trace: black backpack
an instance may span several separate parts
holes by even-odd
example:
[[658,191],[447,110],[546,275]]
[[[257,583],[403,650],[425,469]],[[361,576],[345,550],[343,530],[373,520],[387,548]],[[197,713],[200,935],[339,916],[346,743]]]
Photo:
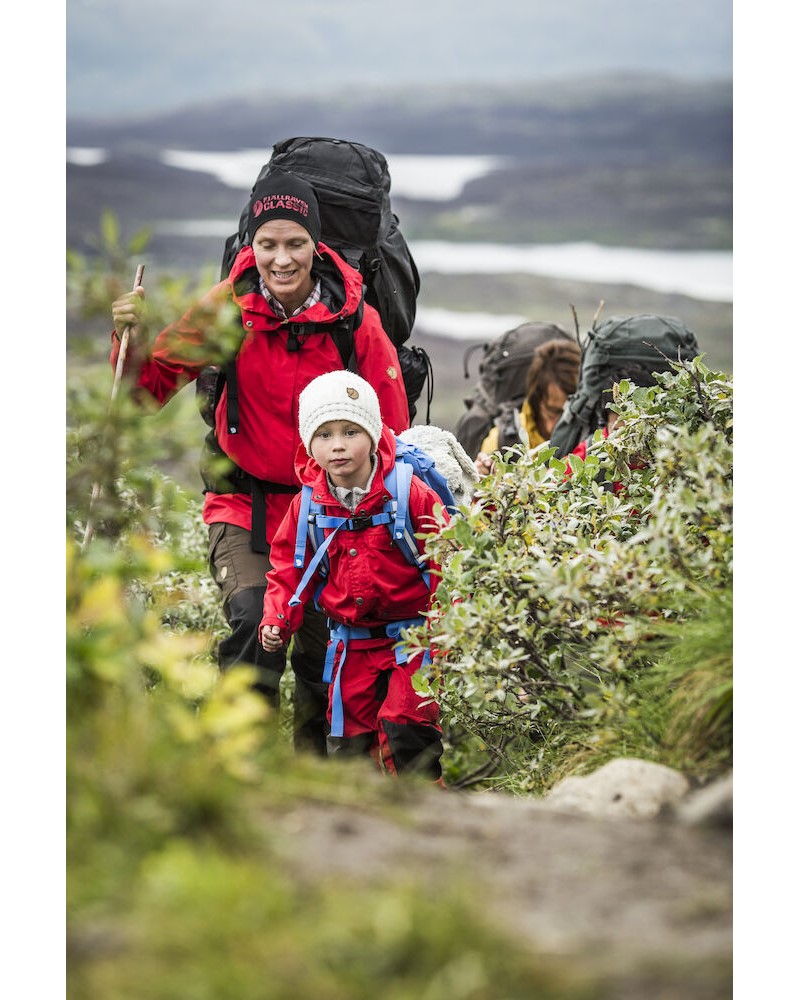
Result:
[[[416,404],[427,381],[427,418],[429,422],[433,387],[431,363],[426,352],[420,347],[406,345],[414,323],[420,284],[419,273],[390,202],[390,175],[385,157],[377,150],[353,141],[320,137],[294,137],[275,143],[270,159],[262,168],[252,187],[276,169],[293,174],[312,184],[318,198],[321,223],[321,239],[361,273],[365,287],[364,299],[378,311],[383,327],[397,349],[412,421],[416,412]],[[221,278],[227,276],[240,249],[249,243],[247,232],[247,208],[246,204],[241,213],[238,230],[226,240],[221,267]]]
[[628,317],[612,317],[590,330],[582,346],[578,387],[575,393],[568,397],[561,416],[552,433],[550,443],[556,450],[556,456],[562,458],[599,428],[605,426],[607,414],[606,406],[610,400],[609,390],[614,382],[624,377],[641,386],[654,384],[653,373],[671,371],[670,361],[691,360],[699,354],[698,344],[694,333],[680,320],[674,317],[642,314]]
[[476,458],[483,440],[497,422],[501,435],[500,448],[519,440],[514,416],[525,400],[527,373],[536,349],[547,341],[555,339],[572,339],[566,331],[556,324],[540,322],[527,322],[486,343],[469,348],[464,356],[464,376],[469,379],[468,362],[471,354],[482,346],[483,352],[479,368],[479,379],[470,396],[463,401],[467,409],[458,420],[454,433],[459,442],[472,459]]

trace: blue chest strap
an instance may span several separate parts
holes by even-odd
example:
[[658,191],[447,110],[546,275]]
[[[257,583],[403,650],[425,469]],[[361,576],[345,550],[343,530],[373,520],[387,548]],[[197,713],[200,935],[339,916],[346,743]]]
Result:
[[[430,590],[430,575],[426,568],[426,558],[420,551],[411,529],[408,512],[410,487],[414,469],[407,463],[399,459],[384,479],[390,496],[381,513],[369,515],[333,516],[325,514],[321,505],[313,500],[311,486],[303,485],[294,554],[294,567],[300,568],[304,566],[307,544],[310,535],[315,551],[289,603],[293,607],[302,602],[300,596],[317,570],[324,579],[328,573],[327,551],[333,539],[340,530],[355,531],[374,525],[385,524],[395,542],[407,561],[418,568],[426,585]],[[316,602],[323,584],[321,584],[315,595]],[[324,530],[329,528],[330,532],[326,537]]]
[[[327,551],[334,538],[340,530],[358,531],[373,524],[388,524],[394,515],[387,512],[367,517],[362,516],[348,517],[336,517],[309,511],[303,524],[306,528],[306,537],[309,520],[313,518],[316,539],[321,539],[316,546],[315,551],[292,597],[289,601],[289,606],[295,606],[301,603],[301,596],[313,575],[319,567],[321,576],[326,577],[328,573]],[[294,561],[295,568],[303,567],[305,552],[305,542],[301,546],[300,533],[299,529]],[[332,529],[329,535],[324,536],[325,528]]]

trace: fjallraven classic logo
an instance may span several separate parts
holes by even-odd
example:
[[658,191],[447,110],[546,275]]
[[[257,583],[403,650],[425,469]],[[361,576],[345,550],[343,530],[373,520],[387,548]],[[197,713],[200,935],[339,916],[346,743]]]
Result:
[[387,369],[387,374],[391,380],[395,380],[397,377],[397,369],[393,366],[389,366]]
[[275,195],[268,195],[254,202],[252,208],[253,216],[257,218],[264,212],[280,209],[284,209],[295,212],[307,218],[309,207],[307,202],[295,196],[274,194]]
[[346,390],[347,394],[350,398],[355,400],[359,398],[359,392],[355,388],[349,387]]

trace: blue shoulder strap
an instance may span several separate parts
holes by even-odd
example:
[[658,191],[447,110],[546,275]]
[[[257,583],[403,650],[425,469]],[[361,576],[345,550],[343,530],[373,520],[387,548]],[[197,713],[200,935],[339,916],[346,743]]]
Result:
[[[312,487],[304,483],[302,491],[294,553],[294,567],[299,568],[304,566],[306,548],[309,537],[309,526],[311,526],[310,538],[315,552],[315,556],[302,578],[289,603],[293,607],[300,602],[300,596],[311,576],[318,567],[322,576],[327,576],[327,551],[330,541],[325,542],[321,514],[322,508],[320,504],[312,501]],[[314,598],[315,604],[324,583],[319,585]],[[345,519],[335,519],[343,523]]]
[[[316,515],[316,521],[326,521],[324,526],[333,527],[333,531],[317,546],[313,556],[305,570],[301,579],[289,603],[290,607],[300,604],[300,597],[314,573],[319,566],[322,576],[327,576],[327,568],[324,562],[327,550],[340,529],[351,522],[350,518],[342,517],[338,518]],[[319,595],[320,586],[315,595],[315,603]],[[302,560],[299,565],[295,562],[296,568],[303,565]],[[300,526],[298,522],[298,536],[300,533]],[[319,524],[320,530],[323,525]]]
[[303,484],[302,489],[301,502],[298,517],[298,522],[294,558],[294,565],[297,569],[303,566],[305,559],[305,552],[308,532],[309,516],[309,511],[311,502],[312,490],[310,486]]
[[385,479],[385,484],[389,492],[396,502],[394,521],[391,530],[393,539],[397,540],[403,537],[408,517],[408,506],[411,480],[413,471],[404,461],[397,460]]
[[451,515],[456,513],[456,501],[444,475],[436,468],[434,459],[426,452],[417,446],[403,440],[396,436],[396,454],[397,460],[404,460],[412,466],[414,473],[437,493],[443,505]]
[[396,507],[394,521],[390,526],[392,537],[408,561],[417,567],[422,574],[426,584],[430,590],[430,575],[426,568],[426,559],[419,549],[408,514],[411,479],[415,470],[399,455],[394,466],[385,478],[385,483],[391,495],[396,498]]
[[[300,596],[305,589],[314,573],[318,571],[323,577],[327,576],[327,551],[333,539],[340,529],[353,530],[354,518],[324,515],[321,505],[312,501],[312,488],[303,484],[294,551],[294,567],[299,568],[304,567],[309,534],[315,551],[289,603],[292,607],[300,603]],[[370,518],[370,524],[385,523],[394,541],[410,564],[417,566],[426,584],[430,590],[430,575],[426,568],[427,562],[424,554],[420,552],[409,517],[409,498],[411,481],[415,471],[413,466],[400,454],[384,481],[391,498],[384,505],[383,512]],[[315,603],[324,584],[321,583],[315,594]],[[323,534],[326,527],[333,529],[327,537]]]

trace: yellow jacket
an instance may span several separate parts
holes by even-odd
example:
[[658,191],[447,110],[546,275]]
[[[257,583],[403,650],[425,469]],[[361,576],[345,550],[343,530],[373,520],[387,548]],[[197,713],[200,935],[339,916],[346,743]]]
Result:
[[[518,420],[519,440],[529,449],[535,448],[545,441],[537,430],[529,403],[525,400],[521,409],[518,413]],[[482,443],[480,451],[488,455],[498,449],[498,426],[494,425]]]

